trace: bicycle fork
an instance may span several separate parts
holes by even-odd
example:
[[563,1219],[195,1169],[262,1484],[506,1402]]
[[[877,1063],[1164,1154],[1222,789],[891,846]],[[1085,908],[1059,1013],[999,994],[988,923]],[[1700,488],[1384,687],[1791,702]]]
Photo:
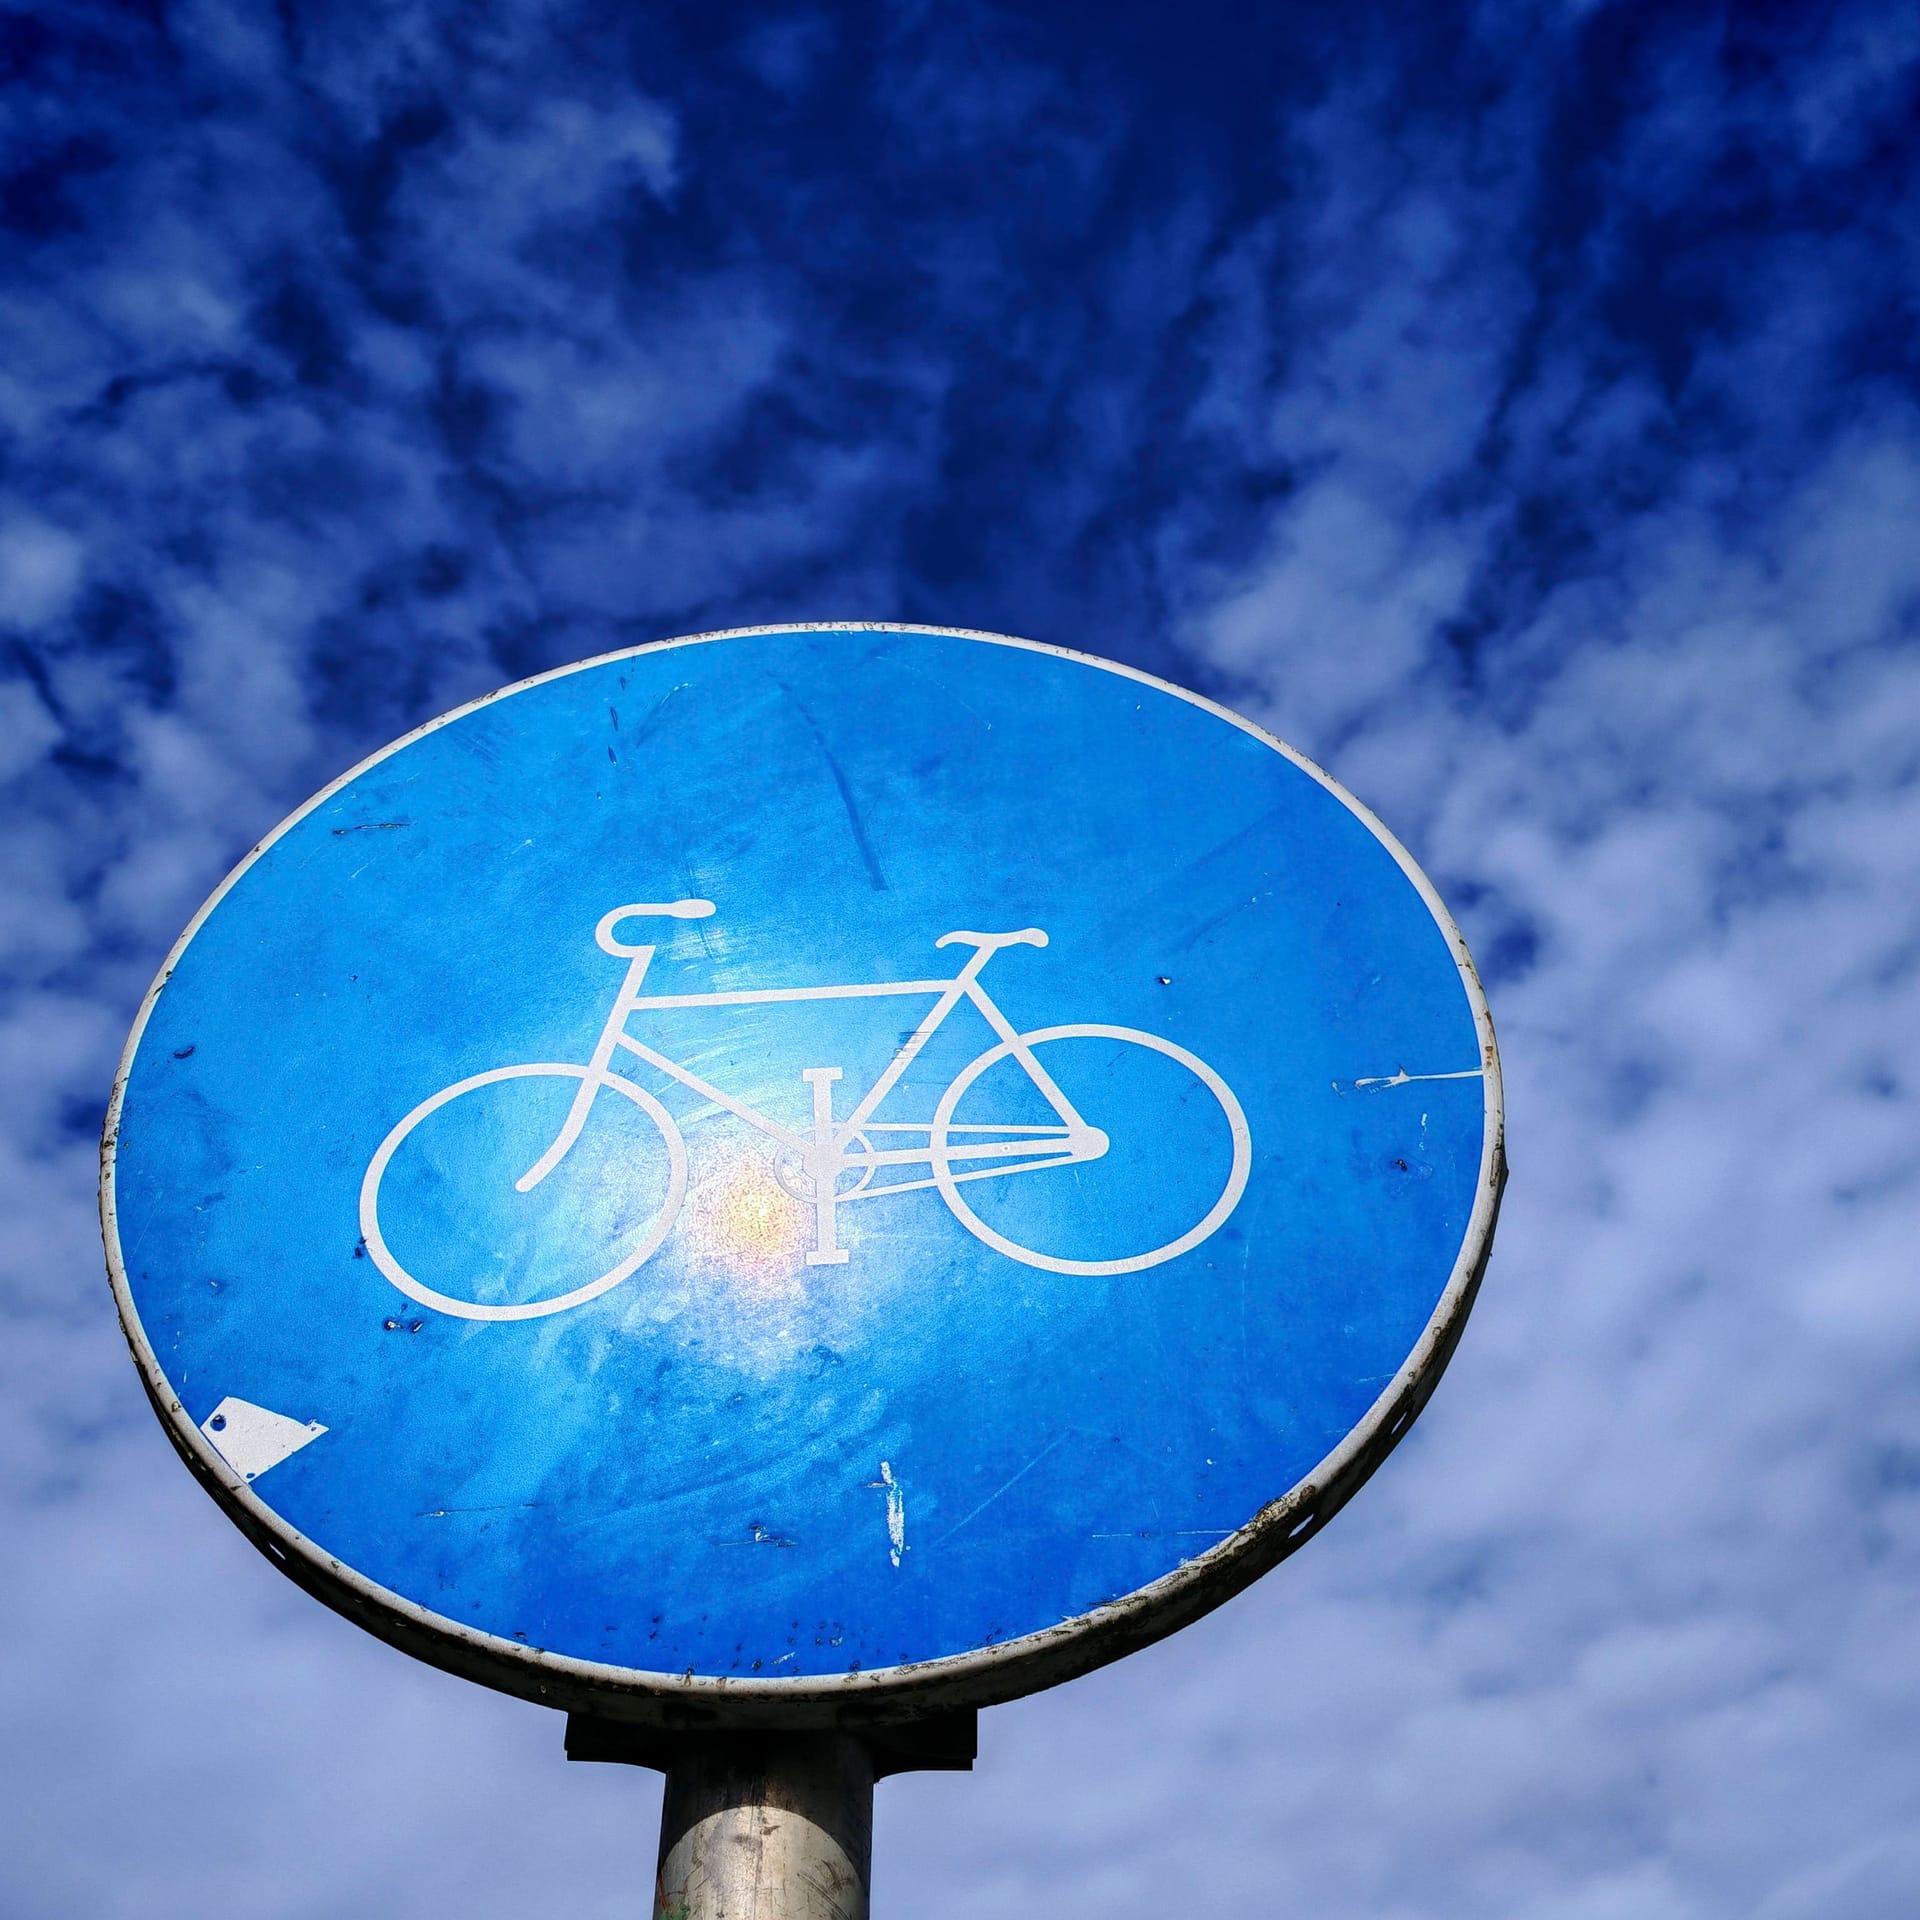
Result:
[[656,947],[647,945],[620,949],[629,962],[627,976],[615,1000],[560,1131],[542,1156],[515,1184],[520,1193],[530,1191],[553,1171],[579,1138],[598,1092],[610,1076],[613,1054],[620,1043],[627,1020],[640,999],[644,981]]

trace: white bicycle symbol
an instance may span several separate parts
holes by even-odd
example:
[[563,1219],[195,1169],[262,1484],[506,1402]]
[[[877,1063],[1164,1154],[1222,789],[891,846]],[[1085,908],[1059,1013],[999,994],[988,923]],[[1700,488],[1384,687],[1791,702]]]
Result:
[[[1048,945],[1038,927],[999,934],[955,930],[934,943],[973,948],[972,957],[949,979],[674,995],[645,995],[641,989],[657,946],[625,944],[614,937],[620,922],[642,917],[705,918],[716,911],[710,900],[620,906],[601,918],[594,937],[604,952],[628,962],[626,976],[587,1064],[544,1062],[498,1067],[458,1080],[417,1105],[389,1131],[366,1167],[359,1198],[360,1227],[368,1253],[384,1276],[405,1295],[441,1312],[477,1320],[529,1320],[583,1305],[629,1278],[665,1241],[687,1194],[689,1156],[677,1121],[654,1094],[613,1068],[615,1051],[622,1048],[774,1141],[774,1169],[783,1187],[814,1211],[814,1243],[806,1263],[821,1266],[849,1260],[837,1237],[836,1211],[855,1202],[933,1188],[971,1235],[1018,1262],[1057,1273],[1113,1276],[1172,1260],[1209,1238],[1232,1213],[1252,1166],[1250,1133],[1240,1104],[1221,1076],[1189,1050],[1146,1031],[1112,1025],[1071,1023],[1018,1033],[979,982],[986,962],[1003,947]],[[617,1264],[570,1291],[532,1302],[488,1304],[441,1293],[406,1270],[390,1249],[379,1219],[381,1181],[404,1142],[427,1117],[465,1095],[502,1082],[545,1077],[579,1082],[557,1137],[514,1185],[524,1194],[548,1178],[578,1140],[601,1091],[619,1094],[647,1115],[664,1140],[669,1170],[666,1195],[638,1243]],[[1055,1043],[1088,1038],[1152,1050],[1195,1075],[1222,1110],[1231,1142],[1231,1165],[1218,1195],[1189,1229],[1163,1244],[1127,1257],[1093,1260],[1062,1258],[1016,1244],[986,1223],[961,1194],[963,1184],[1084,1164],[1108,1153],[1109,1136],[1083,1118],[1038,1056]],[[850,1115],[836,1120],[831,1107],[841,1067],[805,1068],[813,1108],[811,1133],[797,1133],[631,1035],[626,1024],[635,1012],[900,996],[932,996],[933,1005]],[[958,1072],[940,1096],[931,1122],[881,1121],[874,1116],[918,1055],[963,999],[979,1010],[998,1040]],[[1002,1061],[1013,1061],[1057,1117],[1050,1123],[1017,1125],[955,1119],[961,1100],[980,1077]],[[928,1178],[874,1180],[882,1169],[928,1168]],[[924,1136],[902,1146],[874,1145],[875,1136]]]

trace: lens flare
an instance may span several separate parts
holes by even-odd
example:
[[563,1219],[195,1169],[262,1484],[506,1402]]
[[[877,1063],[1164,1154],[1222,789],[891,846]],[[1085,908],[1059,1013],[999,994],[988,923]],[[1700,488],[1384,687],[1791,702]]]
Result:
[[703,1264],[718,1267],[740,1278],[766,1283],[802,1278],[810,1217],[807,1209],[778,1183],[768,1159],[758,1154],[731,1154],[699,1172],[687,1198],[682,1227],[690,1253]]

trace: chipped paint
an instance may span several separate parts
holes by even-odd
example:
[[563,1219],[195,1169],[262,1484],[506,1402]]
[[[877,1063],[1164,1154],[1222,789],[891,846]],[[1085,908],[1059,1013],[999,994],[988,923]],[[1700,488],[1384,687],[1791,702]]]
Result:
[[1481,1068],[1432,1073],[1410,1074],[1401,1067],[1393,1075],[1364,1077],[1345,1083],[1337,1081],[1333,1083],[1337,1091],[1392,1088],[1420,1082],[1481,1079],[1485,1070]]
[[879,1469],[882,1483],[886,1490],[886,1521],[891,1563],[895,1568],[901,1567],[903,1554],[906,1549],[905,1526],[905,1496],[888,1460],[882,1459]]

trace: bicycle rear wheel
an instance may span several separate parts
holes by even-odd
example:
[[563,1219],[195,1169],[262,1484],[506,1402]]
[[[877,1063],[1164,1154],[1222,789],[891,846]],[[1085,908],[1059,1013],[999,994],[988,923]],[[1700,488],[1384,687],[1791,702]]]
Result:
[[[1099,1024],[1071,1024],[1036,1030],[989,1048],[959,1073],[941,1098],[932,1124],[930,1146],[935,1183],[953,1214],[974,1237],[1020,1263],[1064,1275],[1113,1275],[1146,1269],[1176,1258],[1209,1238],[1227,1220],[1244,1191],[1251,1168],[1251,1138],[1241,1104],[1221,1076],[1189,1049],[1142,1030]],[[1013,1156],[1001,1166],[975,1157],[994,1126],[980,1099],[961,1117],[969,1093],[988,1076],[998,1098],[1039,1092],[1022,1056],[1027,1055],[1062,1089],[1088,1124],[1095,1151],[1064,1130],[1051,1138],[1031,1127],[1008,1126],[1008,1137],[1036,1136],[1035,1157]],[[1130,1232],[1151,1242],[1146,1249],[1090,1258],[1073,1243],[1092,1232],[1108,1245],[1125,1245]],[[1106,1194],[1087,1195],[1080,1172],[1113,1154]],[[1141,1075],[1142,1048],[1166,1065]]]

